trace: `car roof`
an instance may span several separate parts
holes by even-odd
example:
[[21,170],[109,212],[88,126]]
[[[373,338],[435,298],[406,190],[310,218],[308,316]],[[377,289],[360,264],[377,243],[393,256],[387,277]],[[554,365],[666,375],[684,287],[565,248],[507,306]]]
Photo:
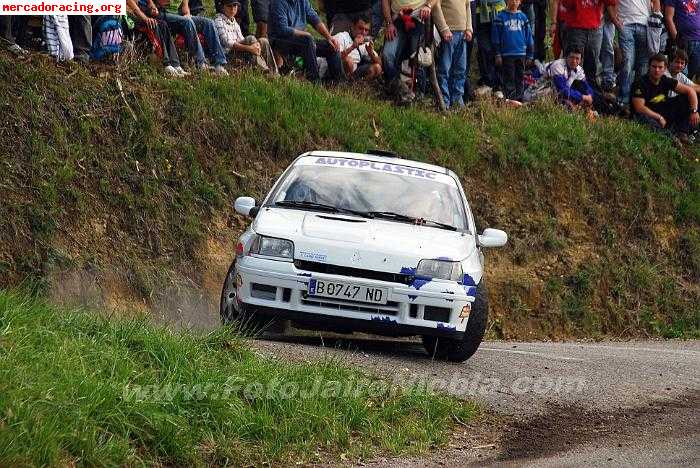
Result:
[[299,156],[299,158],[308,156],[329,157],[352,159],[395,164],[427,170],[439,173],[446,174],[458,179],[456,175],[450,170],[444,167],[412,160],[394,157],[363,153],[318,150],[305,153]]

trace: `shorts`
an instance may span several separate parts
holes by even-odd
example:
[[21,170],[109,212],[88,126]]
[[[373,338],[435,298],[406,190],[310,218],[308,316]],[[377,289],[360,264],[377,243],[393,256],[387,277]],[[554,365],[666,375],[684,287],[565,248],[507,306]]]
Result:
[[251,2],[254,21],[257,23],[267,23],[268,21],[270,0],[253,0]]

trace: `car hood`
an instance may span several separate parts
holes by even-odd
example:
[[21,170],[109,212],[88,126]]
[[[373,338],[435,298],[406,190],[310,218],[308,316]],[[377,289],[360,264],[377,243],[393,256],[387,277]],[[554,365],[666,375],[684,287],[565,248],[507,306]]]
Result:
[[258,234],[292,240],[295,245],[295,259],[380,271],[398,273],[405,268],[415,268],[420,259],[446,259],[458,261],[464,259],[473,253],[476,247],[474,237],[466,233],[381,219],[369,219],[337,214],[277,208],[263,208],[257,215],[252,229]]

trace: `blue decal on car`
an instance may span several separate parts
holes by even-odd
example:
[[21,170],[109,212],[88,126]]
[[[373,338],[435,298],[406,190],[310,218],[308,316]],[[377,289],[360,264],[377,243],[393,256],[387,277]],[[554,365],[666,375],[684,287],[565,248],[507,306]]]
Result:
[[312,278],[312,279],[309,280],[309,285],[308,294],[311,295],[315,295],[316,287],[317,280]]
[[462,279],[461,284],[462,284],[466,286],[476,286],[476,284],[473,278],[468,274],[464,274]]
[[456,330],[456,326],[439,322],[437,324],[437,328],[440,329]]
[[422,276],[420,277],[416,277],[411,284],[411,286],[418,290],[423,286],[432,280],[432,278],[430,277]]
[[400,271],[400,274],[409,275],[415,275],[416,271],[416,268],[412,267],[402,267]]

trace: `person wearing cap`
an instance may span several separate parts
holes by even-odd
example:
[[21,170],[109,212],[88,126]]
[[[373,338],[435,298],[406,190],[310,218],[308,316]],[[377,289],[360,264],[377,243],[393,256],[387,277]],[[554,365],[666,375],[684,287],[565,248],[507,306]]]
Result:
[[254,35],[244,36],[241,28],[239,24],[236,20],[236,16],[241,6],[240,2],[236,0],[220,0],[217,5],[218,14],[214,18],[214,24],[218,34],[222,46],[225,52],[232,55],[241,54],[247,57],[253,57],[257,65],[275,75],[279,74],[271,47],[267,39],[262,37],[258,39]]
[[[319,82],[320,78],[317,57],[322,57],[326,59],[328,64],[328,77],[332,80],[338,80],[344,78],[344,73],[340,55],[340,46],[330,33],[308,0],[271,0],[268,28],[268,33],[274,50],[284,55],[300,56],[303,58],[306,76],[310,81]],[[308,22],[324,37],[324,40],[317,40],[305,29]]]

